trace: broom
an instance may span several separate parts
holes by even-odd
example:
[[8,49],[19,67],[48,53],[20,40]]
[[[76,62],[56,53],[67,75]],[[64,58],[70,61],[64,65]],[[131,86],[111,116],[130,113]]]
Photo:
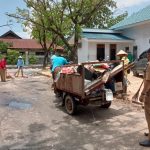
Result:
[[138,98],[139,96],[140,90],[144,82],[144,80],[143,80],[138,90],[134,95],[132,98],[132,101],[133,103],[142,104],[141,102],[138,102]]

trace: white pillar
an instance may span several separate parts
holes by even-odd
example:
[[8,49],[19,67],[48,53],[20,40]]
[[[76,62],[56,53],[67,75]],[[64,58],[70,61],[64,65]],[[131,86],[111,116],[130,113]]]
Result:
[[29,52],[27,51],[25,51],[25,65],[29,65]]
[[110,43],[105,43],[105,59],[107,60],[109,56],[110,59]]

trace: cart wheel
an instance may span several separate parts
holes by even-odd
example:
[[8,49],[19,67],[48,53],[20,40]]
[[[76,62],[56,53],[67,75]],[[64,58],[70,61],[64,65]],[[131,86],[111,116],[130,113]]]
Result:
[[75,114],[77,110],[77,106],[75,101],[73,97],[69,95],[66,95],[64,100],[65,102],[65,107],[68,114],[71,115]]
[[111,106],[111,102],[109,102],[105,104],[100,106],[102,108],[106,108],[106,109],[110,107]]

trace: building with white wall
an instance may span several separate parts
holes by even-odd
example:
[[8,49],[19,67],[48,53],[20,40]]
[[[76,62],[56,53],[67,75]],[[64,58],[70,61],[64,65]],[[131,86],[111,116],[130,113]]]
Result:
[[127,18],[115,25],[110,28],[113,30],[118,31],[122,33],[124,35],[132,39],[134,39],[133,46],[128,50],[132,51],[134,56],[137,57],[144,51],[150,48],[150,5],[145,8],[141,10],[136,13],[132,14],[131,16]]
[[[94,29],[83,29],[81,35],[80,45],[78,48],[78,62],[92,61],[97,60],[102,60],[106,59],[115,60],[116,58],[116,53],[121,49],[129,48],[133,46],[134,40],[125,36],[123,36],[121,32],[116,31],[112,30]],[[69,44],[73,44],[73,42],[74,38],[72,37],[69,42],[71,43]]]
[[[113,60],[116,59],[116,54],[120,49],[124,50],[128,52],[128,51],[132,53],[135,59],[144,51],[150,48],[150,6],[147,6],[147,7],[134,14],[115,25],[110,28],[109,30],[101,29],[83,29],[81,34],[81,38],[78,50],[78,62],[92,61],[96,60],[107,59]],[[70,44],[73,44],[74,39],[73,37],[69,40]]]

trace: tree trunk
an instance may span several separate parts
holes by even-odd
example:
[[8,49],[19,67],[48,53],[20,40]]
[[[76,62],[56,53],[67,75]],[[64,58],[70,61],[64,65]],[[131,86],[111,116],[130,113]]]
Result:
[[72,47],[70,59],[75,63],[78,63],[78,56],[77,52],[78,48],[78,43],[76,43],[76,45],[75,43],[73,47]]
[[78,26],[76,23],[75,28],[75,32],[74,41],[74,45],[71,52],[71,56],[74,63],[78,63],[78,51],[77,53],[78,47],[79,35],[78,30]]
[[43,69],[45,69],[48,63],[48,50],[46,50],[44,56],[43,65]]

